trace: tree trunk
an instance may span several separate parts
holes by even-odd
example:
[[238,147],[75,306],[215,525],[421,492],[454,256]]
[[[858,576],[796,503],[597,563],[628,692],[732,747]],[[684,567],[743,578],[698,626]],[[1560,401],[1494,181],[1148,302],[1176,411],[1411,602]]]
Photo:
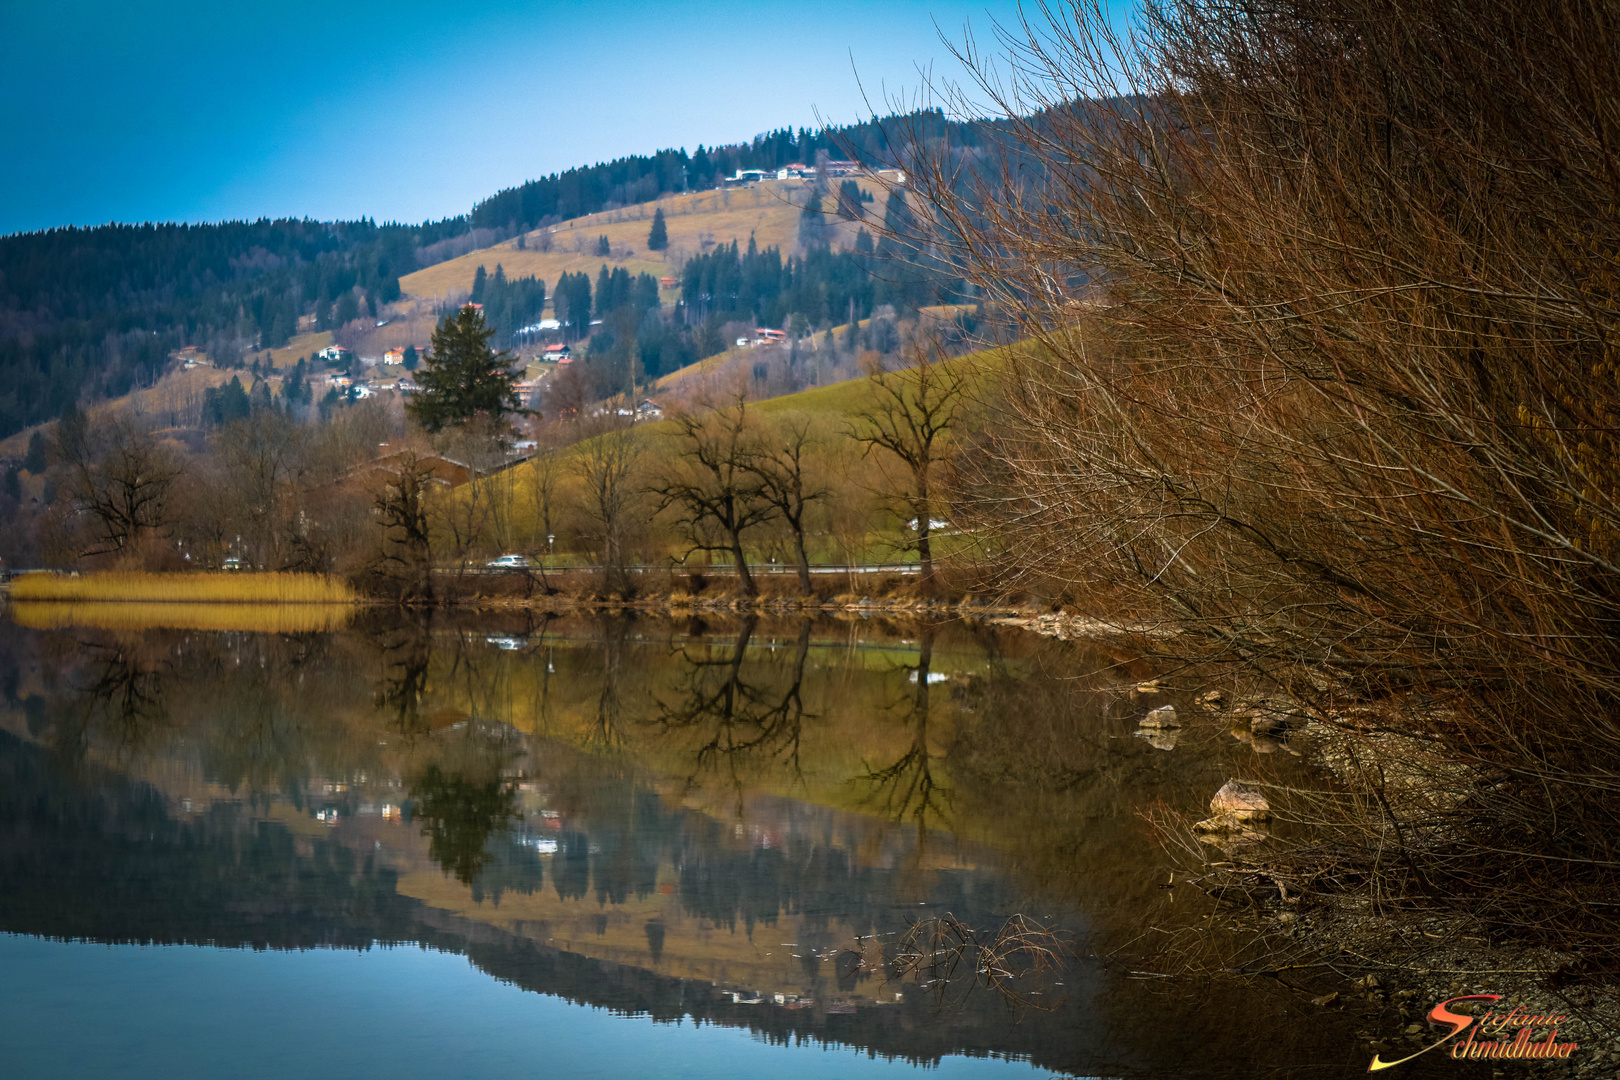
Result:
[[789,520],[794,534],[798,575],[802,592],[808,595],[813,591],[810,571],[806,549],[802,521]]
[[731,535],[731,546],[743,595],[749,599],[757,595],[755,584],[748,567],[740,539],[740,533],[734,531]]
[[926,481],[919,479],[917,483],[918,497],[913,504],[914,509],[917,514],[917,547],[920,565],[920,584],[926,589],[933,585],[933,565],[930,534],[931,522],[931,506]]

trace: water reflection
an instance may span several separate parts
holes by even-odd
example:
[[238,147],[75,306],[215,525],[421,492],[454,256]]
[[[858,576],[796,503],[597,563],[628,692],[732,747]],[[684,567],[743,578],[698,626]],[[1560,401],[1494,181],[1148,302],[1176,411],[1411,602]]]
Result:
[[[412,942],[463,953],[486,972],[517,986],[630,1014],[742,1026],[773,1042],[825,1041],[924,1064],[952,1054],[1008,1056],[1073,1073],[1223,1075],[1308,1062],[1332,1074],[1365,1068],[1353,1046],[1288,1026],[1298,1003],[1258,994],[1233,1002],[1184,1001],[1174,1030],[1149,1022],[1165,1003],[1096,959],[1170,914],[1177,900],[1137,811],[1154,800],[1197,805],[1229,774],[1230,738],[1164,753],[1134,738],[1130,704],[1113,691],[1130,657],[951,623],[882,634],[840,624],[746,618],[704,627],[628,619],[547,619],[478,625],[370,616],[341,634],[0,629],[0,931],[112,942],[198,943],[280,949]],[[1041,1010],[1015,1011],[996,993],[939,996],[937,963],[896,976],[891,963],[916,944],[919,918],[987,940],[1023,912],[1077,948],[1038,988]]]
[[749,650],[759,620],[745,617],[732,643],[717,645],[683,641],[676,652],[672,693],[658,695],[656,723],[666,730],[696,733],[692,772],[687,776],[687,788],[697,788],[704,776],[721,776],[737,795],[739,812],[751,776],[763,769],[781,768],[790,782],[802,781],[801,738],[806,715],[803,697],[804,674],[811,641],[812,621],[800,619],[791,660],[784,664],[749,662]]
[[934,678],[932,659],[935,631],[931,626],[921,632],[916,664],[901,665],[914,687],[905,703],[909,705],[901,724],[911,737],[903,753],[891,763],[868,771],[860,778],[875,788],[871,800],[897,820],[913,819],[922,830],[931,822],[946,822],[950,793],[936,778],[934,766],[935,755],[929,744],[930,696]]

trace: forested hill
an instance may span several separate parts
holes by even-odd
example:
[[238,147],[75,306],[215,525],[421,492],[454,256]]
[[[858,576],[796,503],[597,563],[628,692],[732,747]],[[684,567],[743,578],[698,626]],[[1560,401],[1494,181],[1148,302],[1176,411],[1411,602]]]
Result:
[[60,415],[69,404],[122,394],[153,381],[175,349],[193,344],[227,367],[246,351],[279,346],[298,330],[300,318],[313,317],[316,330],[343,324],[399,297],[399,276],[525,229],[683,190],[708,188],[740,169],[767,168],[852,154],[871,162],[905,162],[900,147],[942,139],[966,150],[991,137],[993,125],[955,123],[932,111],[823,131],[781,129],[735,145],[632,156],[531,181],[480,201],[469,214],[421,225],[286,220],[190,225],[154,224],[64,228],[0,237],[0,438]]
[[651,200],[668,193],[709,188],[740,170],[774,170],[793,163],[814,164],[820,153],[839,160],[851,155],[866,164],[906,166],[913,146],[948,139],[952,146],[968,152],[993,137],[996,122],[949,120],[937,109],[823,130],[781,129],[757,136],[747,143],[696,149],[691,155],[683,149],[622,158],[608,163],[574,169],[503,190],[474,206],[471,225],[511,233],[596,212],[607,207]]
[[296,331],[299,317],[313,312],[319,324],[356,317],[360,309],[399,298],[398,277],[417,268],[417,247],[467,231],[465,217],[422,227],[378,226],[372,222],[259,221],[196,225],[119,225],[55,229],[0,238],[0,437],[54,417],[76,400],[121,394],[156,378],[172,349],[195,344],[220,357],[284,343]]

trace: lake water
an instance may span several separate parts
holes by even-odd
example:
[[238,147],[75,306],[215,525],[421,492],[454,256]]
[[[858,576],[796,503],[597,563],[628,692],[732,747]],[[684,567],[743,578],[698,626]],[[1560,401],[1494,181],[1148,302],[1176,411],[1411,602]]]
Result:
[[[1136,723],[1146,705],[1121,691],[1152,673],[1124,651],[1045,640],[1015,629],[947,623],[929,627],[838,621],[357,617],[346,629],[290,617],[191,620],[171,613],[146,626],[136,611],[13,611],[0,633],[0,1053],[7,1076],[873,1077],[931,1070],[944,1077],[1362,1075],[1370,1016],[1320,1009],[1282,980],[1221,974],[1251,936],[1175,874],[1143,811],[1197,811],[1224,780],[1261,766],[1285,777],[1297,762],[1193,725],[1178,738],[1140,738]],[[924,935],[947,930],[982,943],[1023,924],[1025,951],[936,953]]]

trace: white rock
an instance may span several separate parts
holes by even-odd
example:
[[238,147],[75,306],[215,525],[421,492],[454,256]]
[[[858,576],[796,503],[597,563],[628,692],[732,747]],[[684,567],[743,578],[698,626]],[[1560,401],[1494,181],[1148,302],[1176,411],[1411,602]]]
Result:
[[1146,729],[1160,729],[1181,727],[1174,705],[1165,705],[1152,710],[1140,721],[1139,726]]
[[1269,803],[1260,791],[1231,779],[1215,795],[1209,804],[1217,818],[1226,817],[1236,821],[1259,821],[1268,820],[1270,816]]

